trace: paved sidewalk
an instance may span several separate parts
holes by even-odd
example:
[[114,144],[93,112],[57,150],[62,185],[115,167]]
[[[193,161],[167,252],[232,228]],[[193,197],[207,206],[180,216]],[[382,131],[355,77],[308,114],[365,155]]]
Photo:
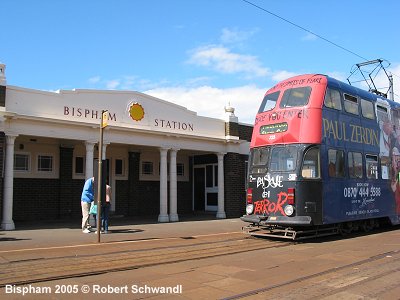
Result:
[[[243,223],[239,218],[231,219],[217,219],[213,216],[209,215],[202,215],[200,216],[183,216],[179,218],[183,221],[170,223],[158,223],[156,220],[147,218],[136,219],[120,218],[114,218],[110,220],[109,234],[101,234],[101,242],[139,240],[178,237],[188,237],[196,235],[203,235],[227,232],[239,232]],[[16,223],[16,230],[10,231],[0,231],[0,251],[30,248],[36,248],[57,247],[97,243],[97,236],[94,232],[87,234],[81,232],[80,225],[80,219],[70,221],[55,221],[51,222],[47,221],[36,224],[30,222]]]

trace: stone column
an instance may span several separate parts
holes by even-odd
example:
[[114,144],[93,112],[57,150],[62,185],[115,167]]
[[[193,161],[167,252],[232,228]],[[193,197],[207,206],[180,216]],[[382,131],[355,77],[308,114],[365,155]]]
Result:
[[158,218],[158,222],[169,222],[168,210],[168,206],[167,175],[167,155],[168,149],[164,148],[161,148],[160,151],[160,214]]
[[94,148],[95,142],[87,141],[85,142],[86,150],[86,155],[85,174],[85,178],[88,179],[94,176],[93,169]]
[[4,176],[3,199],[3,217],[1,226],[3,230],[15,230],[15,225],[13,221],[13,190],[14,168],[14,146],[15,140],[17,136],[15,135],[6,135],[6,140],[5,163]]
[[219,153],[217,154],[218,160],[218,207],[216,217],[219,218],[226,218],[226,216],[224,208],[224,165],[223,161],[225,153]]
[[169,219],[171,222],[175,222],[179,221],[179,218],[177,212],[177,169],[176,158],[178,149],[171,149],[170,154],[170,214]]

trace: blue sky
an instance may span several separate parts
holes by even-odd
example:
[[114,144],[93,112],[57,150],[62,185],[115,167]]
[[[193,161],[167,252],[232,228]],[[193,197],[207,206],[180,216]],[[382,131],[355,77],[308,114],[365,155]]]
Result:
[[[242,0],[36,0],[0,0],[0,26],[1,30],[0,61],[6,65],[7,84],[42,90],[99,89],[132,90],[143,92],[184,106],[200,115],[223,118],[225,106],[229,103],[235,108],[240,122],[253,123],[254,117],[264,93],[278,81],[297,74],[308,73],[323,73],[345,81],[355,63],[381,58],[390,62],[389,71],[393,73],[396,100],[400,102],[400,41],[398,15],[400,8],[400,0],[340,0],[327,2],[318,0],[288,1],[248,0],[252,3],[324,38],[324,40]],[[376,78],[380,86],[387,89],[388,83],[380,73]]]

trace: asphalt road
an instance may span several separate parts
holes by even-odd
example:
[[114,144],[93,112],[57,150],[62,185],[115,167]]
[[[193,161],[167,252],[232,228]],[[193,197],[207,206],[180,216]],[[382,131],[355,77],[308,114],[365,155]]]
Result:
[[[248,238],[240,233],[242,222],[237,219],[181,222],[163,224],[153,223],[120,224],[111,227],[112,234],[101,236],[101,244],[97,243],[95,234],[84,234],[72,224],[68,225],[60,224],[39,229],[26,227],[15,231],[0,232],[0,273],[3,279],[17,269],[19,276],[42,273],[43,277],[60,268],[66,270],[76,268],[75,257],[82,259],[80,276],[71,275],[61,278],[27,283],[23,285],[14,285],[11,277],[10,282],[4,282],[0,291],[0,299],[119,299],[391,299],[400,299],[400,227],[346,237],[334,237],[303,241],[297,243],[267,239]],[[102,261],[110,267],[94,272],[96,262]],[[127,268],[116,268],[125,259]],[[144,264],[150,256],[152,263]],[[32,268],[22,269],[31,264]]]

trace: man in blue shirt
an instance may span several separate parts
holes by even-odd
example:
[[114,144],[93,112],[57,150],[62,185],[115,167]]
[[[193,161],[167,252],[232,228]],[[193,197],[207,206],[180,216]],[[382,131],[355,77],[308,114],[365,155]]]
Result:
[[81,198],[82,216],[82,232],[85,233],[90,233],[89,227],[89,215],[91,204],[94,200],[94,177],[87,179],[84,185]]

